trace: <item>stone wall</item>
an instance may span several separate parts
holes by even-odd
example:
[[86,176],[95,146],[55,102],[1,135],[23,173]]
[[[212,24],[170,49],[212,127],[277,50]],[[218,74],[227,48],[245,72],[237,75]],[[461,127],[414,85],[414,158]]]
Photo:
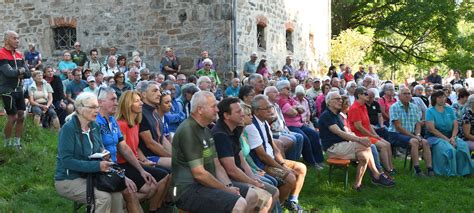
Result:
[[[18,31],[21,37],[21,51],[26,50],[28,42],[38,43],[38,49],[50,63],[57,63],[63,50],[54,50],[53,28],[60,26],[75,26],[78,40],[86,53],[92,48],[99,48],[99,55],[105,56],[109,52],[109,47],[116,46],[119,53],[130,57],[134,50],[138,50],[144,55],[144,60],[153,71],[157,69],[165,48],[172,47],[181,60],[184,72],[192,72],[194,61],[203,49],[208,50],[218,65],[218,71],[228,71],[232,69],[231,34],[232,0],[138,0],[134,1],[112,0],[52,0],[48,1],[20,0],[0,0],[0,29]],[[327,64],[330,32],[330,0],[237,0],[238,10],[237,16],[238,44],[238,70],[241,70],[250,53],[257,50],[256,37],[256,26],[258,17],[267,19],[267,50],[258,50],[260,55],[265,55],[272,66],[280,69],[287,54],[295,55],[295,61],[303,59],[310,62],[310,68],[314,69],[318,63]],[[291,53],[285,49],[285,29],[293,26],[293,42],[295,51]],[[308,35],[313,33],[316,46],[312,49],[309,45]]]
[[[301,60],[307,61],[307,68],[315,74],[321,68],[330,65],[329,53],[331,36],[330,15],[330,0],[237,0],[239,6],[238,15],[238,36],[238,70],[242,70],[244,62],[248,61],[252,52],[257,52],[260,58],[266,57],[268,65],[274,70],[281,69],[285,63],[286,56],[292,55],[294,59],[293,67],[298,67],[298,62]],[[257,26],[260,22],[267,26],[265,28],[266,38],[266,49],[257,48]],[[293,33],[293,51],[288,51],[286,47],[286,30],[289,29]],[[313,42],[310,42],[310,33],[313,40]]]
[[17,0],[4,0],[0,9],[0,14],[9,14],[0,16],[0,29],[10,29],[19,32],[21,39],[22,50],[26,50],[28,41],[37,43],[42,54],[51,61],[57,61],[62,51],[54,50],[53,31],[54,26],[75,25],[77,33],[77,40],[81,42],[82,48],[86,52],[95,47],[99,49],[99,55],[107,55],[110,46],[118,47],[118,52],[130,57],[134,50],[139,50],[144,57],[144,61],[151,67],[155,69],[159,67],[159,63],[165,48],[172,47],[180,58],[184,69],[190,71],[193,66],[195,58],[199,56],[202,49],[207,49],[216,60],[218,64],[225,65],[231,55],[228,51],[230,43],[230,35],[231,5],[226,1],[196,0],[139,0],[133,1],[111,0],[59,0],[49,1]]

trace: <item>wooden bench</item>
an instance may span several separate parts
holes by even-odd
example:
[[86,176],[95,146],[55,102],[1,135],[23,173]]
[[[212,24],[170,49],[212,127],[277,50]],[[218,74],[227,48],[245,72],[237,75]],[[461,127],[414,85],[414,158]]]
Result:
[[345,191],[348,187],[348,176],[349,168],[351,161],[346,159],[330,158],[328,158],[327,161],[326,161],[329,166],[329,175],[328,173],[329,179],[327,180],[331,181],[332,179],[332,170],[335,169],[342,169],[344,172],[344,189]]

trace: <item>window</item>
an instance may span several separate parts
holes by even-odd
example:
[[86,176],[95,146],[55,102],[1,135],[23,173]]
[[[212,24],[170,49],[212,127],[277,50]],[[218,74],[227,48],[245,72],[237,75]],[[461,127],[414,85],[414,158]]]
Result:
[[76,28],[74,27],[57,27],[53,29],[55,49],[73,49],[73,46],[76,41]]
[[287,29],[286,32],[286,49],[289,51],[293,52],[293,37],[292,30]]
[[261,24],[258,24],[257,27],[257,42],[258,48],[264,49],[264,50],[266,49],[265,26]]

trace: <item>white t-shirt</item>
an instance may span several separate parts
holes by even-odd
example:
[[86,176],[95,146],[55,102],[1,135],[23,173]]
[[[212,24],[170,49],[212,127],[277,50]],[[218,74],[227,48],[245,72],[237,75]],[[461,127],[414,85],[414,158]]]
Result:
[[[247,132],[248,136],[248,142],[251,150],[252,150],[258,147],[263,144],[263,142],[257,129],[254,124],[252,124],[245,127],[245,131]],[[258,123],[263,134],[263,137],[265,141],[265,152],[274,159],[274,156],[273,149],[270,143],[268,143],[267,133],[265,127],[266,122],[261,122],[257,117],[257,123]],[[269,133],[270,136],[273,133]],[[267,124],[269,128],[271,127]]]

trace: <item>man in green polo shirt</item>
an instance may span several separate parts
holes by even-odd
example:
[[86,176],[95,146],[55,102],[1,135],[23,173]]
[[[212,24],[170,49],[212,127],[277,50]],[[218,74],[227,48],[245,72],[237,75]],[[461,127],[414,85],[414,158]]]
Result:
[[191,100],[191,116],[187,119],[179,126],[173,139],[172,147],[173,195],[177,207],[183,210],[193,212],[248,212],[253,211],[257,204],[257,196],[254,190],[247,185],[232,183],[218,160],[211,131],[207,126],[212,122],[216,120],[218,110],[216,100],[213,93],[206,91],[201,91],[194,94]]

